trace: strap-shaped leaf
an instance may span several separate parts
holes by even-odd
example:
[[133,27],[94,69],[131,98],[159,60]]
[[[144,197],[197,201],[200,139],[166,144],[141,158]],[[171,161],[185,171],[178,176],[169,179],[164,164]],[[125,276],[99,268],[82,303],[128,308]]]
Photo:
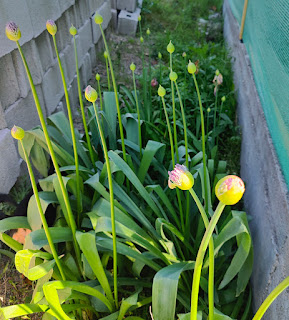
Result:
[[11,319],[16,317],[20,317],[31,314],[39,312],[44,312],[48,310],[50,308],[46,305],[34,304],[17,304],[19,305],[14,305],[0,308],[0,319],[2,320]]
[[15,216],[17,217],[9,217],[2,220],[0,220],[0,233],[3,233],[9,230],[16,229],[20,228],[31,229],[31,228],[28,222],[27,217],[19,216]]
[[182,262],[170,265],[162,269],[154,276],[153,283],[152,298],[153,296],[152,303],[154,320],[174,320],[175,318],[176,304],[178,284],[180,276],[183,271],[190,270],[194,268],[195,262]]
[[13,250],[16,252],[17,252],[23,249],[23,245],[17,241],[12,238],[8,235],[4,233],[0,233],[0,240]]
[[125,299],[123,299],[120,307],[119,314],[117,320],[122,320],[124,317],[126,313],[131,307],[136,305],[138,301],[138,295],[142,288],[140,289],[132,295]]

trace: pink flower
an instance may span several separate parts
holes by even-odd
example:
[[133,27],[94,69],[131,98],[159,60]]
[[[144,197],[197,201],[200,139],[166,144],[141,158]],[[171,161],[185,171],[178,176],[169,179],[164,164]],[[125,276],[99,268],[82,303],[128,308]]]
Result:
[[154,77],[151,81],[151,86],[153,87],[157,87],[158,86],[158,82]]
[[184,165],[176,164],[174,170],[168,172],[169,176],[168,185],[170,189],[174,189],[176,187],[180,188],[182,190],[188,190],[192,188],[194,184],[194,179],[192,175],[189,171]]

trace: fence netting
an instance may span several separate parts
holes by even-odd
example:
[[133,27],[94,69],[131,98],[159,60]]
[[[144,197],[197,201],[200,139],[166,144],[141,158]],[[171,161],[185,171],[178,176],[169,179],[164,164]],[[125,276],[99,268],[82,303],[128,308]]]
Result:
[[[289,185],[289,0],[249,0],[243,38],[244,43],[250,57],[253,72],[256,85],[273,143],[288,187]],[[240,25],[244,4],[244,0],[229,0],[232,11]]]

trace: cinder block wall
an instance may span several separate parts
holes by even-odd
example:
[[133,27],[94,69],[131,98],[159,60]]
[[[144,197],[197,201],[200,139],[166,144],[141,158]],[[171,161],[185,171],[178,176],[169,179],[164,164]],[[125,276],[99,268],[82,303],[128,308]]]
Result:
[[101,36],[99,28],[95,23],[93,17],[97,10],[104,18],[103,29],[107,28],[111,19],[111,4],[109,0],[0,0],[0,7],[0,142],[0,193],[8,193],[19,175],[20,171],[20,161],[15,143],[10,134],[10,129],[14,124],[23,127],[26,131],[39,124],[38,116],[24,67],[15,43],[7,39],[5,33],[5,26],[7,22],[12,21],[16,22],[22,33],[20,43],[23,49],[28,63],[44,114],[48,116],[57,110],[65,109],[65,103],[63,87],[51,36],[46,30],[46,20],[51,19],[55,20],[58,28],[56,36],[58,48],[69,88],[70,102],[75,111],[78,104],[78,96],[73,43],[69,30],[72,24],[79,30],[76,38],[78,49],[78,57],[81,81],[83,88],[92,75],[92,70],[96,63],[96,52],[100,44],[99,40]]
[[[224,20],[224,36],[231,51],[234,74],[234,79],[238,100],[238,114],[239,122],[242,132],[241,165],[241,176],[246,184],[246,191],[244,197],[246,211],[252,218],[250,225],[253,240],[254,252],[254,264],[251,282],[253,295],[253,308],[255,312],[274,288],[289,275],[289,196],[287,187],[285,183],[275,151],[257,91],[253,75],[248,54],[245,45],[239,42],[239,26],[230,9],[229,1],[225,0],[223,8]],[[264,315],[262,320],[287,320],[289,316],[289,293],[288,288],[278,297]]]

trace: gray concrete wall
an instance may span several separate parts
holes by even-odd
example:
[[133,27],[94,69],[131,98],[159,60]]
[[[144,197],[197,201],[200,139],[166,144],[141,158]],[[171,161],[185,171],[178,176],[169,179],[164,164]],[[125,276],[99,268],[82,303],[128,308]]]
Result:
[[[272,142],[256,88],[250,64],[250,60],[245,47],[239,40],[239,26],[231,11],[228,0],[225,0],[223,8],[224,20],[224,36],[231,51],[234,74],[234,78],[238,101],[238,115],[242,133],[241,168],[241,175],[246,184],[246,191],[244,196],[246,212],[253,217],[250,225],[253,239],[254,251],[254,264],[252,280],[253,294],[253,308],[255,312],[271,291],[284,279],[289,276],[289,201],[288,190],[282,175],[281,171]],[[282,293],[267,311],[262,319],[267,320],[289,320],[289,290]]]
[[61,110],[65,104],[64,93],[60,74],[53,45],[52,38],[46,30],[46,20],[51,19],[55,20],[58,28],[56,36],[58,48],[64,69],[67,83],[69,87],[70,102],[75,111],[78,105],[78,98],[74,51],[72,37],[69,32],[72,23],[78,30],[77,41],[79,66],[82,86],[84,87],[92,75],[92,70],[96,63],[96,51],[100,45],[99,39],[101,35],[98,27],[92,19],[96,10],[104,17],[103,28],[107,28],[111,19],[111,4],[109,0],[0,0],[0,136],[0,193],[8,193],[15,182],[19,174],[20,159],[9,130],[14,124],[23,127],[26,131],[39,124],[38,118],[30,88],[20,56],[15,43],[7,39],[5,33],[5,26],[8,21],[15,21],[20,28],[22,35],[20,42],[26,56],[45,116],[48,116],[57,110]]

